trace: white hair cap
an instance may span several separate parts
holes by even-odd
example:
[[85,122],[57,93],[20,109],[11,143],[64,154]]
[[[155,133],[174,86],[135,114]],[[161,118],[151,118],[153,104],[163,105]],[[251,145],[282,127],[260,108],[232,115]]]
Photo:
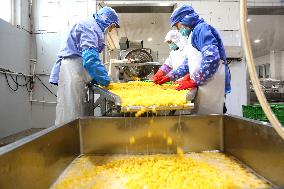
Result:
[[171,30],[166,34],[165,38],[165,42],[170,42],[170,41],[175,43],[179,48],[183,48],[186,43],[186,41],[187,41],[185,37],[184,38],[178,30]]

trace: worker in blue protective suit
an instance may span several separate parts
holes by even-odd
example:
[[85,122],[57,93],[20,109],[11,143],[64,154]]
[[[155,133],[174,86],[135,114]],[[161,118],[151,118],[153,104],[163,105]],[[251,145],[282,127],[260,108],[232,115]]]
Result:
[[169,81],[173,81],[189,73],[193,82],[187,84],[186,88],[198,87],[198,90],[195,102],[197,113],[202,114],[219,113],[223,113],[224,99],[225,93],[230,93],[231,89],[230,82],[230,74],[228,66],[226,62],[226,55],[224,46],[218,32],[213,27],[209,25],[202,19],[200,19],[198,15],[190,5],[184,5],[174,10],[170,18],[171,26],[176,26],[182,35],[187,36],[190,44],[195,48],[202,53],[202,59],[199,64],[192,67],[190,62],[186,59],[180,67],[170,72],[159,81],[158,84],[162,84]]
[[56,115],[56,119],[55,124],[57,125],[77,118],[84,115],[84,100],[85,96],[84,91],[86,84],[90,82],[98,84],[102,86],[106,86],[111,82],[107,71],[100,59],[99,55],[103,50],[105,45],[104,42],[104,33],[108,31],[111,32],[114,27],[119,28],[118,21],[119,21],[117,13],[111,7],[103,7],[89,19],[77,23],[73,26],[63,44],[58,54],[58,58],[52,70],[49,82],[58,85]]

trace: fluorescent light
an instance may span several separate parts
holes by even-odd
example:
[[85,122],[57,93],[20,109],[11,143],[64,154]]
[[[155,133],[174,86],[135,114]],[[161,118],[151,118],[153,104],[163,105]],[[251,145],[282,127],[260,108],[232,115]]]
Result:
[[159,6],[173,6],[175,4],[173,3],[168,3],[162,2],[164,3],[158,3]]
[[251,20],[251,18],[249,18],[248,17],[247,22],[250,22]]
[[253,43],[258,43],[262,40],[259,39],[257,39],[253,41],[255,42]]
[[148,42],[152,41],[152,38],[148,38],[147,41],[150,41]]

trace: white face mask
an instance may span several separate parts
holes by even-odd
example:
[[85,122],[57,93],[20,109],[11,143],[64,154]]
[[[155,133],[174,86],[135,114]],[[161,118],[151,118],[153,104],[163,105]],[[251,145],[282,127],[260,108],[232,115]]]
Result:
[[183,35],[181,36],[188,37],[191,32],[191,30],[192,29],[183,27],[178,31]]
[[169,44],[170,51],[171,50],[178,50],[179,48],[176,44],[172,42],[172,43]]

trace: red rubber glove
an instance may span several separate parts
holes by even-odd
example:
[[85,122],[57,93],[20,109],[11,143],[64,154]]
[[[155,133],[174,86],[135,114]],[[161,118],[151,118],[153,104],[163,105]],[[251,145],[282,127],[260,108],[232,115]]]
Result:
[[160,79],[161,80],[157,82],[157,84],[161,85],[165,83],[170,81],[170,78],[168,76],[164,76]]
[[185,90],[190,88],[194,88],[198,86],[196,85],[195,81],[192,80],[189,75],[186,75],[181,81],[180,80],[178,84],[180,85],[177,87],[176,86],[176,90]]
[[189,73],[188,75],[187,73],[184,77],[179,80],[174,82],[174,84],[181,84],[182,82],[191,80]]
[[157,83],[163,78],[161,77],[165,76],[165,72],[161,71],[163,70],[158,70],[156,73],[151,79],[155,84],[159,84]]

